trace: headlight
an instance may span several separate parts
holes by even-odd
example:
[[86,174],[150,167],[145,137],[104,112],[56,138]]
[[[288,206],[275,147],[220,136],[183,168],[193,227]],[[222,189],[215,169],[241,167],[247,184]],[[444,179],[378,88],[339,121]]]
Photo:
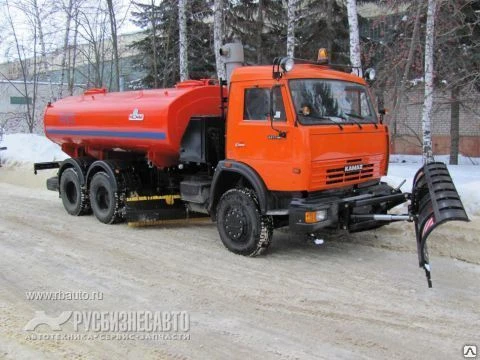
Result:
[[364,77],[367,81],[371,81],[375,80],[376,76],[376,72],[375,69],[371,68],[368,68],[365,72]]
[[282,69],[286,72],[288,72],[292,70],[294,66],[294,60],[291,58],[290,58],[286,57],[288,58],[283,58],[280,65],[281,65]]

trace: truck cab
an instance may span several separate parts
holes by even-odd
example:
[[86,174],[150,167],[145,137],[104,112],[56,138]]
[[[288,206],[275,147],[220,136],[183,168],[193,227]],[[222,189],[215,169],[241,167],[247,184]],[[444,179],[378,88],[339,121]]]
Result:
[[300,64],[294,66],[279,79],[272,78],[272,68],[267,66],[237,68],[231,78],[228,109],[226,143],[226,158],[242,162],[253,168],[260,176],[270,191],[314,192],[348,186],[379,179],[386,174],[388,154],[388,129],[379,120],[369,95],[365,80],[354,75],[333,70],[326,66]]

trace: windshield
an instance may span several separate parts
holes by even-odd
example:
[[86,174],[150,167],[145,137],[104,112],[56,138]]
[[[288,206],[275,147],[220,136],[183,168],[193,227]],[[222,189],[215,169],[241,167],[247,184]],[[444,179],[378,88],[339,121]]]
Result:
[[318,79],[299,79],[289,81],[290,90],[299,122],[304,125],[337,123],[341,124],[370,123],[377,122],[376,115],[365,87],[359,84],[342,81]]

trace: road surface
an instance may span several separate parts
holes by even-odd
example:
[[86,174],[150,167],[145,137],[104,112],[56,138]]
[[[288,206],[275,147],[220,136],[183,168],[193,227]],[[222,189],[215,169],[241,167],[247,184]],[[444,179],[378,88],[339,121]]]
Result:
[[[472,222],[447,224],[430,239],[434,289],[428,289],[424,275],[418,267],[412,224],[397,224],[364,234],[324,233],[325,245],[318,246],[284,232],[275,232],[274,241],[267,256],[248,258],[229,253],[222,245],[214,224],[207,222],[190,224],[134,228],[125,224],[103,225],[92,216],[74,218],[66,214],[57,195],[42,188],[47,173],[35,178],[26,170],[1,168],[0,174],[0,359],[115,359],[365,359],[370,358],[409,359],[463,359],[463,345],[480,343],[479,327],[480,321],[480,261],[479,218]],[[22,330],[37,310],[53,317],[65,311],[186,311],[190,318],[189,340],[31,340],[32,332]],[[25,293],[31,291],[94,291],[103,293],[103,300],[28,300]],[[32,333],[52,333],[45,324]]]

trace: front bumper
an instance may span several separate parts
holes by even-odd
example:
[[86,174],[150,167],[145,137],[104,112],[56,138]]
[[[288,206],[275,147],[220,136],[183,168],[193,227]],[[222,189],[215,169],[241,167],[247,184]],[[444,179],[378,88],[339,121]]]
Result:
[[[292,200],[289,207],[289,227],[292,232],[301,233],[312,233],[326,227],[332,226],[338,223],[338,209],[340,198],[333,198],[314,199],[316,198],[294,199]],[[325,220],[317,222],[309,223],[306,222],[306,213],[311,212],[322,211],[322,210],[326,211],[326,216]]]
[[[327,227],[341,227],[352,232],[366,230],[387,224],[383,221],[352,219],[352,215],[375,214],[386,214],[388,210],[397,205],[406,201],[407,197],[398,190],[394,189],[385,183],[378,183],[367,187],[345,191],[339,191],[336,193],[326,195],[322,193],[312,194],[304,198],[293,198],[289,205],[289,226],[291,231],[297,233],[313,233]],[[306,213],[311,212],[322,211],[326,211],[326,219],[316,222],[306,222]]]

